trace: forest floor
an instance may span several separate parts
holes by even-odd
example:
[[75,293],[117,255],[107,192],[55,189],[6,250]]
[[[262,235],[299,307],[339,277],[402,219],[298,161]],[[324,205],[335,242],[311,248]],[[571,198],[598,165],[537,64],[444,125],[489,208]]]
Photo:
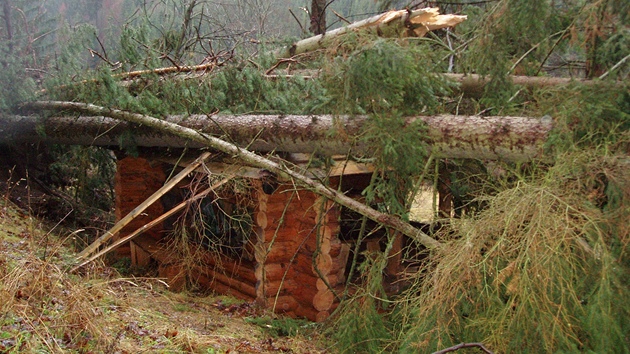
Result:
[[172,293],[160,279],[122,275],[117,269],[95,262],[78,273],[69,271],[74,254],[71,231],[34,217],[5,198],[0,198],[0,352],[19,353],[23,352],[84,353],[175,353],[182,352],[205,353],[325,353],[334,351],[319,333],[319,326],[306,321],[278,318],[252,305],[232,298],[206,294]]

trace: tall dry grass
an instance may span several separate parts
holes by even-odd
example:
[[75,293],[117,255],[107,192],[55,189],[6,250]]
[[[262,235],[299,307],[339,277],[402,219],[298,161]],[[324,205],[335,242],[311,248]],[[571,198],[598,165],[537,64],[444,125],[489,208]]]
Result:
[[626,156],[607,156],[605,151],[571,153],[561,156],[555,165],[519,182],[489,199],[489,207],[475,217],[462,219],[454,223],[454,236],[440,252],[431,255],[424,272],[420,272],[412,279],[413,283],[397,306],[395,317],[401,322],[397,329],[402,353],[436,350],[462,342],[482,342],[497,352],[570,352],[591,350],[597,352],[630,352],[630,305],[628,284],[630,269],[628,255],[630,207],[630,163]]

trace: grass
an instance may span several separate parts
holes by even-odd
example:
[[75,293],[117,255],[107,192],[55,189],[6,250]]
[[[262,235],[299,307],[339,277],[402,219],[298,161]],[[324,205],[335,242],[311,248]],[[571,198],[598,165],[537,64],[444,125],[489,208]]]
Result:
[[298,353],[326,352],[302,332],[290,337],[278,338],[271,336],[256,325],[247,323],[244,318],[232,312],[222,311],[225,302],[238,307],[238,300],[210,295],[168,292],[159,279],[123,277],[114,269],[97,262],[85,268],[81,274],[68,274],[69,261],[74,254],[66,245],[71,241],[46,230],[41,222],[18,209],[5,199],[0,202],[0,352],[12,353],[33,352],[68,353],[98,352],[215,353],[235,352],[268,353],[283,351]]

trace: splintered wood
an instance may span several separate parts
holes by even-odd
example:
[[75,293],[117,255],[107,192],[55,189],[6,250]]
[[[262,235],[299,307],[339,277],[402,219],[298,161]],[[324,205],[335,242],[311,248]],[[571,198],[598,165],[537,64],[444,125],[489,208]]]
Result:
[[405,10],[393,10],[328,32],[296,42],[291,46],[283,48],[275,53],[275,57],[279,59],[292,57],[292,56],[316,50],[325,47],[328,41],[351,31],[365,30],[372,31],[382,37],[419,37],[424,36],[427,32],[444,28],[453,27],[467,19],[467,16],[450,14],[444,15],[439,14],[439,8],[426,8],[411,11]]

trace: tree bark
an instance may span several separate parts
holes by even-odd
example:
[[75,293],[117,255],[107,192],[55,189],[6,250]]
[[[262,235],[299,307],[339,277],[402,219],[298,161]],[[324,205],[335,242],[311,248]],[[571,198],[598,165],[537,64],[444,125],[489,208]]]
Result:
[[[362,116],[353,117],[274,115],[209,116],[205,115],[188,116],[168,116],[164,121],[216,136],[255,151],[262,152],[317,153],[322,155],[351,154],[371,156],[370,147],[358,140],[363,126],[369,118]],[[489,160],[524,161],[543,157],[543,146],[552,127],[552,120],[521,117],[487,117],[442,115],[433,117],[421,116],[408,118],[409,122],[420,119],[426,123],[426,131],[418,131],[418,144],[427,142],[436,157],[453,158],[469,158]],[[33,116],[0,117],[0,144],[43,142],[78,145],[117,146],[126,145],[150,147],[204,147],[204,143],[159,131],[154,129],[101,116],[53,117],[44,120]]]
[[310,23],[310,30],[314,35],[318,35],[326,33],[326,8],[327,0],[312,0],[311,6]]
[[303,174],[292,170],[281,164],[262,157],[238,146],[196,130],[167,121],[144,115],[84,103],[49,101],[32,102],[28,105],[31,109],[46,110],[69,110],[94,115],[102,115],[136,124],[140,124],[164,132],[197,142],[227,154],[241,160],[246,164],[265,169],[284,179],[293,181],[304,188],[333,201],[374,221],[398,231],[416,240],[429,249],[440,249],[442,244],[396,216],[382,213],[339,192],[326,186],[319,182],[307,177]]

